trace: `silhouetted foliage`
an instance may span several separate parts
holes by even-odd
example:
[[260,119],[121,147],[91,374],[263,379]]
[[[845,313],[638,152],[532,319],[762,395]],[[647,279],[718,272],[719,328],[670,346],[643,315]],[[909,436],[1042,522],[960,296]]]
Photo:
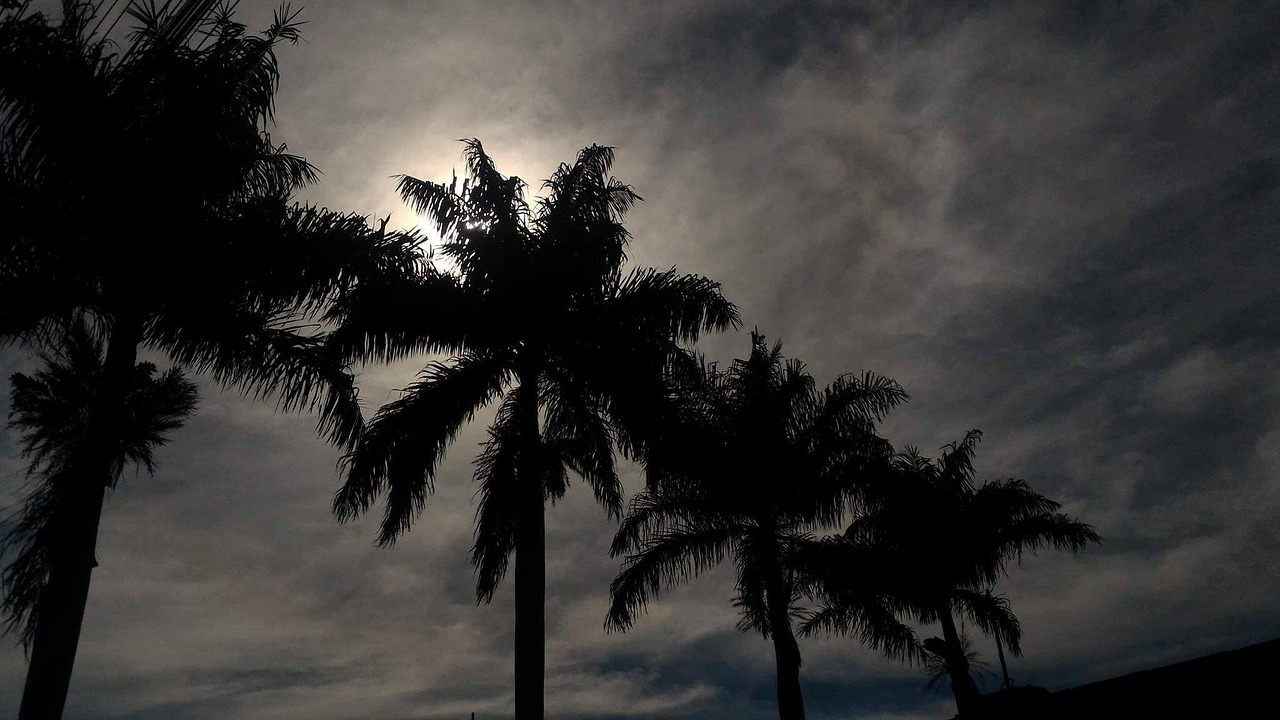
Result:
[[753,332],[751,354],[722,371],[708,365],[676,387],[681,412],[646,456],[649,485],[633,499],[610,553],[627,559],[611,587],[611,608],[605,625],[622,631],[633,625],[636,613],[663,588],[688,580],[729,558],[737,565],[736,604],[741,614],[739,629],[757,631],[774,642],[778,668],[779,713],[784,720],[805,715],[798,677],[801,658],[791,626],[802,587],[792,568],[792,556],[814,529],[837,523],[858,491],[861,474],[886,462],[892,448],[875,434],[875,423],[907,396],[894,381],[870,373],[843,376],[821,391],[799,361],[782,359],[780,343],[770,348],[761,335]]
[[[961,628],[959,637],[962,652],[969,670],[971,682],[977,687],[981,687],[984,679],[997,677],[989,668],[987,662],[981,659],[968,634]],[[940,690],[950,682],[950,677],[948,663],[945,653],[941,654],[926,652],[923,659],[923,666],[926,676],[925,688],[929,690]]]
[[[132,2],[126,7],[135,25],[124,53],[100,35],[95,3],[64,2],[60,20],[30,11],[25,3],[10,4],[0,11],[0,208],[7,225],[0,242],[0,339],[43,345],[57,341],[68,321],[85,313],[104,336],[106,349],[99,389],[87,412],[82,487],[108,484],[138,346],[148,347],[250,394],[275,396],[283,410],[319,410],[321,432],[338,443],[350,444],[364,425],[346,361],[319,337],[315,323],[328,300],[373,274],[415,272],[421,260],[415,237],[372,230],[363,217],[292,204],[290,194],[316,178],[316,170],[268,136],[278,75],[275,48],[298,40],[296,15],[283,8],[265,34],[253,36],[208,0],[175,0],[162,6]],[[102,493],[94,492],[75,510],[74,550],[53,562],[49,600],[60,608],[39,614],[48,633],[35,636],[22,718],[60,716],[87,592]]]
[[[289,204],[290,193],[316,179],[316,169],[272,140],[262,128],[271,122],[278,75],[274,49],[281,42],[297,42],[296,15],[283,11],[263,36],[252,36],[225,14],[200,18],[208,35],[197,50],[175,26],[189,26],[192,7],[211,3],[182,2],[165,15],[129,6],[140,23],[127,53],[116,54],[107,40],[87,34],[95,19],[89,4],[70,4],[60,25],[31,12],[8,11],[0,21],[0,104],[6,121],[0,127],[6,217],[17,223],[4,236],[4,270],[0,278],[0,337],[38,340],[51,323],[85,310],[112,323],[123,316],[146,343],[193,367],[258,394],[276,394],[285,409],[320,409],[325,433],[337,441],[349,442],[362,424],[351,383],[301,318],[319,311],[334,294],[369,273],[415,271],[420,258],[413,237],[370,230],[363,217]],[[178,149],[199,168],[183,167]]]
[[[941,623],[944,635],[939,652],[945,656],[960,712],[964,713],[977,695],[953,616],[957,613],[988,634],[998,632],[1012,654],[1020,655],[1021,629],[1006,599],[986,591],[1006,574],[1009,561],[1021,562],[1024,553],[1050,548],[1075,552],[1100,539],[1092,527],[1059,512],[1059,504],[1034,492],[1024,480],[1001,480],[975,485],[972,458],[981,434],[974,429],[936,459],[924,457],[912,447],[895,454],[890,470],[868,493],[858,514],[843,535],[807,545],[800,560],[811,589],[822,605],[808,620],[802,632],[826,631],[868,637],[861,623],[868,615],[888,613],[923,624]],[[873,645],[896,657],[925,659],[924,649],[913,636],[910,645]]]
[[448,352],[450,360],[430,363],[401,397],[380,409],[344,462],[346,481],[333,500],[337,517],[350,521],[386,497],[378,543],[391,545],[422,511],[444,451],[480,408],[497,403],[497,414],[475,468],[479,497],[472,561],[478,571],[477,599],[487,603],[505,574],[513,551],[516,558],[516,715],[524,719],[542,717],[544,566],[544,502],[558,500],[567,490],[568,469],[584,478],[611,517],[622,514],[622,490],[614,463],[614,447],[634,456],[642,446],[666,370],[690,360],[681,343],[737,323],[736,309],[721,296],[719,284],[701,277],[647,269],[623,272],[628,237],[621,216],[638,198],[631,188],[609,176],[613,149],[593,145],[581,151],[573,164],[562,164],[544,185],[545,196],[530,210],[520,178],[502,176],[477,140],[469,140],[464,150],[469,176],[444,185],[402,176],[398,188],[407,202],[433,220],[444,241],[438,252],[457,269],[428,268],[419,276],[382,285],[364,284],[342,297],[331,316],[340,326],[333,338],[344,353],[361,360],[391,361],[418,352]]
[[[85,490],[86,477],[77,467],[86,450],[88,432],[87,416],[102,379],[104,347],[85,322],[73,322],[55,352],[43,355],[43,368],[33,375],[13,374],[9,427],[21,433],[21,448],[27,466],[28,487],[23,505],[15,512],[13,526],[0,542],[0,554],[10,560],[2,576],[4,633],[18,632],[25,648],[30,649],[39,619],[39,601],[46,587],[53,558],[66,551],[60,547],[73,533],[66,532],[67,510]],[[127,465],[132,464],[152,475],[156,470],[154,451],[195,410],[198,390],[176,367],[159,374],[153,363],[136,364],[133,383],[126,397],[109,482],[113,488]]]

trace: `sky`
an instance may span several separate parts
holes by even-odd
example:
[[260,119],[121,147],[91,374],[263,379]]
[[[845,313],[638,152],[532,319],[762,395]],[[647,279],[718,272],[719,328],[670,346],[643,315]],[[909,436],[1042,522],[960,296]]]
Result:
[[[1280,250],[1280,44],[1280,6],[1265,3],[973,2],[421,2],[310,0],[303,11],[305,42],[280,52],[282,80],[273,135],[325,173],[300,199],[412,227],[418,220],[394,195],[394,174],[444,181],[462,167],[460,138],[479,137],[502,171],[537,183],[592,142],[618,147],[614,173],[645,198],[628,216],[632,262],[715,277],[742,312],[743,330],[705,338],[700,350],[723,363],[749,352],[748,330],[758,328],[825,384],[844,372],[871,370],[897,379],[912,397],[881,426],[885,438],[932,453],[974,427],[985,431],[975,464],[981,479],[1021,477],[1101,532],[1106,541],[1081,553],[1030,556],[999,585],[1023,623],[1025,655],[1009,663],[1014,680],[1055,690],[1280,636]],[[314,422],[203,383],[201,409],[159,454],[156,476],[128,473],[108,502],[66,716],[88,720],[303,720],[510,718],[513,603],[510,577],[489,605],[476,607],[468,557],[475,504],[471,463],[485,434],[483,414],[453,444],[421,520],[393,549],[375,548],[376,516],[340,526],[329,513],[339,452],[315,437]],[[731,567],[664,594],[626,635],[603,631],[608,584],[620,566],[606,554],[614,527],[581,483],[547,513],[547,716],[574,719],[768,717],[775,714],[772,647],[736,630]],[[804,696],[811,718],[943,718],[955,711],[949,696],[924,690],[925,675],[840,638],[802,640]],[[369,414],[411,381],[424,359],[360,370]],[[0,644],[0,717],[15,717],[26,668],[15,638]],[[23,465],[12,432],[0,439],[0,502],[18,501]],[[275,2],[243,0],[239,16],[263,28]],[[3,376],[34,367],[23,352],[0,355]],[[625,467],[628,493],[643,486],[637,468]],[[995,665],[994,643],[981,637],[976,648]]]

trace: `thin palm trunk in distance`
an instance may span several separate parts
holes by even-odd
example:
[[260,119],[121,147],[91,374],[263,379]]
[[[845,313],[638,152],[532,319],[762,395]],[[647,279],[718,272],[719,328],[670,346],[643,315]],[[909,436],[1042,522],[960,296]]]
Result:
[[821,391],[799,361],[782,359],[780,343],[770,348],[760,334],[752,333],[750,355],[723,370],[709,364],[685,375],[672,391],[677,409],[644,455],[648,486],[633,499],[610,552],[626,559],[611,587],[611,606],[605,626],[626,631],[649,600],[665,588],[690,579],[729,558],[737,567],[736,589],[741,631],[756,631],[773,642],[777,667],[777,699],[780,720],[803,720],[805,713],[800,681],[801,654],[791,624],[799,589],[791,558],[813,530],[834,525],[845,515],[865,479],[888,462],[890,446],[875,434],[876,424],[907,396],[894,381],[869,373],[842,376]]
[[[979,697],[956,616],[1003,640],[1012,655],[1020,655],[1021,628],[1006,598],[990,594],[990,588],[1007,573],[1008,563],[1047,548],[1076,552],[1101,540],[1092,527],[1058,511],[1061,505],[1033,491],[1025,481],[1013,479],[976,484],[972,460],[982,433],[971,430],[962,441],[946,446],[938,459],[926,457],[910,447],[896,453],[880,481],[867,488],[858,512],[843,535],[805,543],[798,556],[806,586],[821,605],[802,628],[802,633],[823,632],[857,636],[872,647],[904,660],[922,660],[934,651],[944,662],[960,714],[974,714]],[[920,641],[907,622],[941,625],[943,638]],[[870,618],[880,618],[879,631],[867,623]]]

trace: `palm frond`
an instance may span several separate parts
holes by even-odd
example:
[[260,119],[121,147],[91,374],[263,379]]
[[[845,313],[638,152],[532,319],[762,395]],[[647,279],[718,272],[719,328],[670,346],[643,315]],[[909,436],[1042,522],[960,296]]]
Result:
[[506,387],[510,373],[510,357],[501,353],[488,354],[472,353],[456,358],[453,364],[433,363],[424,370],[417,381],[405,390],[403,397],[382,407],[370,422],[356,445],[342,460],[347,480],[334,497],[333,510],[341,521],[350,521],[367,510],[381,493],[386,492],[386,507],[378,538],[379,545],[388,545],[409,528],[422,509],[427,494],[432,491],[434,472],[447,447],[479,408],[485,405]]
[[541,241],[540,251],[547,256],[548,280],[571,294],[598,297],[602,290],[617,284],[620,268],[625,261],[629,235],[622,222],[623,217],[639,198],[631,187],[607,175],[613,160],[613,149],[595,145],[582,149],[573,165],[563,164],[543,185],[546,195],[539,201],[537,218],[533,221]]
[[611,544],[610,557],[616,557],[639,553],[650,538],[662,535],[675,529],[701,523],[729,526],[738,522],[738,518],[715,504],[715,499],[701,492],[702,488],[695,484],[682,487],[667,485],[660,487],[649,486],[633,497]]
[[384,277],[374,282],[361,282],[353,289],[340,295],[326,315],[326,320],[336,326],[328,335],[329,341],[342,356],[361,361],[393,362],[413,354],[432,352],[458,353],[472,347],[492,347],[503,339],[493,332],[492,316],[480,294],[460,284],[456,277],[429,269],[414,278]]
[[952,595],[952,608],[990,636],[998,636],[1014,656],[1021,656],[1021,626],[1013,612],[1007,598],[987,592],[981,592],[958,588]]
[[611,326],[631,328],[640,337],[670,337],[683,342],[695,342],[702,332],[719,331],[740,325],[737,308],[722,296],[720,283],[695,275],[680,275],[674,268],[664,271],[648,268],[634,270],[622,281],[604,311],[606,320]]
[[[211,222],[207,233],[228,238],[221,243],[223,252],[209,260],[206,267],[186,289],[205,296],[225,294],[243,297],[242,301],[278,312],[293,312],[308,318],[319,314],[337,299],[354,291],[358,285],[409,282],[425,271],[426,259],[420,247],[421,239],[411,233],[387,232],[385,220],[377,230],[370,227],[365,216],[308,206],[288,205],[269,199],[234,204],[231,216]],[[245,262],[245,257],[253,257],[255,262]]]
[[735,585],[736,595],[731,602],[739,612],[737,628],[740,632],[756,631],[764,638],[771,638],[774,627],[771,613],[767,574],[778,571],[777,563],[772,556],[775,549],[770,547],[768,543],[753,542],[753,532],[741,533],[735,548],[734,559],[737,575]]
[[50,472],[30,482],[22,505],[16,508],[9,519],[11,527],[0,540],[0,556],[9,560],[0,579],[3,598],[0,607],[4,622],[1,634],[16,633],[25,651],[30,652],[39,620],[40,601],[46,588],[54,557],[59,547],[59,540],[68,530],[61,521],[67,514],[69,488],[75,485],[76,478],[65,470],[50,468]]
[[611,519],[620,519],[622,511],[622,486],[614,463],[613,450],[614,441],[605,412],[605,401],[593,394],[570,374],[562,369],[551,367],[545,375],[547,381],[541,384],[545,417],[542,441],[562,462],[582,477],[591,486],[597,501],[604,506]]
[[135,389],[126,402],[126,420],[121,430],[122,446],[126,459],[142,467],[151,475],[156,471],[154,449],[166,444],[170,433],[180,428],[197,407],[198,389],[178,368],[171,368],[155,378],[156,367],[148,362],[137,365],[135,376]]
[[[975,688],[981,687],[984,679],[996,677],[994,673],[988,669],[988,664],[980,659],[980,655],[973,647],[972,641],[967,634],[960,634],[961,650],[966,664],[970,671],[970,678]],[[927,652],[922,653],[923,663],[927,678],[925,688],[931,690],[937,690],[947,686],[951,681],[950,675],[946,661],[942,656]]]
[[151,474],[156,468],[154,453],[196,408],[197,390],[175,367],[156,377],[156,367],[148,363],[137,364],[124,399],[124,410],[117,418],[108,439],[112,462],[109,477],[85,476],[81,463],[93,444],[103,439],[92,437],[92,407],[100,391],[104,360],[102,343],[87,322],[81,320],[70,325],[55,350],[42,355],[42,367],[33,375],[13,375],[9,427],[20,432],[21,453],[27,462],[27,491],[23,504],[15,510],[10,530],[0,540],[0,556],[11,560],[1,576],[3,632],[17,632],[25,648],[30,649],[39,617],[39,605],[54,561],[83,520],[76,514],[85,493],[102,492],[102,483],[114,486],[126,464],[133,462]]
[[426,216],[433,222],[435,231],[442,237],[447,238],[455,234],[464,220],[480,213],[471,207],[466,198],[468,186],[465,180],[460,186],[456,178],[453,183],[448,185],[422,180],[406,175],[399,175],[397,179],[396,192],[418,213]]
[[432,218],[445,241],[440,252],[454,262],[460,274],[469,283],[489,288],[500,288],[513,277],[528,271],[530,249],[533,243],[528,225],[529,210],[524,197],[525,184],[517,177],[508,178],[500,174],[478,140],[464,140],[464,153],[469,175],[460,185],[457,181],[448,186],[418,181],[407,182],[402,178],[399,186],[403,197]]
[[703,526],[684,526],[649,538],[638,553],[627,557],[619,574],[610,585],[611,604],[605,627],[611,631],[624,631],[634,624],[636,614],[664,588],[696,576],[719,563],[733,551],[735,540],[735,529],[731,527]]
[[179,363],[210,375],[218,383],[237,388],[255,398],[274,397],[281,410],[316,412],[318,431],[337,445],[348,447],[359,437],[364,425],[357,389],[346,358],[321,334],[303,334],[307,328],[290,325],[291,319],[245,307],[209,307],[193,303],[182,306],[172,305],[166,313],[154,317],[147,331],[148,341]]
[[956,485],[971,486],[974,478],[973,458],[976,452],[976,447],[981,439],[981,431],[974,429],[969,431],[962,440],[945,446],[936,466],[939,476]]
[[923,661],[925,653],[915,630],[908,624],[900,620],[902,610],[892,604],[889,598],[872,596],[859,603],[846,602],[824,605],[807,617],[800,627],[799,633],[803,636],[818,634],[839,635],[853,637],[866,647],[899,661],[913,663]]
[[475,482],[479,485],[479,500],[475,520],[474,541],[470,559],[477,572],[477,604],[489,604],[498,585],[505,575],[516,544],[516,529],[515,510],[521,442],[517,409],[522,398],[521,387],[510,390],[500,406],[481,455],[476,460]]
[[12,401],[8,427],[21,433],[20,447],[33,472],[46,465],[69,462],[84,442],[89,406],[98,390],[103,359],[102,343],[85,321],[79,321],[69,326],[60,343],[51,350],[41,354],[42,368],[30,376],[18,373],[11,377]]

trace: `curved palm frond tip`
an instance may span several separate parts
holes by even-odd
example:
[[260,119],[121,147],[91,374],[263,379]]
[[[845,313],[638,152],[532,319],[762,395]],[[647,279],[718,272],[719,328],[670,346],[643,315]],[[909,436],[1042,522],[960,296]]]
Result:
[[633,625],[639,612],[664,589],[689,580],[730,558],[737,568],[735,605],[740,613],[739,630],[756,631],[773,641],[777,663],[779,715],[785,720],[805,717],[799,680],[800,652],[791,626],[804,585],[795,568],[795,553],[811,539],[808,531],[838,522],[869,476],[888,462],[890,446],[875,434],[876,423],[907,396],[895,382],[870,373],[843,376],[821,391],[799,361],[784,361],[779,343],[770,347],[759,333],[752,333],[751,354],[723,370],[704,364],[673,389],[679,405],[643,454],[649,483],[633,500],[612,545],[611,555],[625,557],[620,573],[610,586],[611,603],[605,628],[622,631]]
[[625,269],[627,236],[622,217],[639,196],[610,175],[613,149],[593,146],[581,151],[574,163],[561,165],[544,185],[545,194],[531,211],[521,179],[503,176],[478,140],[463,141],[467,177],[442,184],[401,175],[396,187],[406,202],[428,218],[443,239],[436,251],[454,270],[427,267],[415,276],[383,284],[365,283],[340,297],[327,316],[338,325],[329,339],[352,361],[390,361],[424,351],[445,352],[451,359],[427,366],[401,397],[379,410],[342,462],[346,480],[333,499],[338,519],[351,521],[384,499],[378,544],[392,544],[422,512],[445,451],[478,410],[497,403],[497,413],[475,468],[478,502],[472,561],[477,573],[477,601],[489,602],[514,559],[516,594],[516,715],[524,719],[542,717],[545,505],[564,496],[570,472],[584,479],[611,518],[622,515],[622,492],[613,452],[639,456],[652,438],[669,369],[687,361],[686,342],[738,323],[736,308],[722,297],[718,283],[670,270]]

